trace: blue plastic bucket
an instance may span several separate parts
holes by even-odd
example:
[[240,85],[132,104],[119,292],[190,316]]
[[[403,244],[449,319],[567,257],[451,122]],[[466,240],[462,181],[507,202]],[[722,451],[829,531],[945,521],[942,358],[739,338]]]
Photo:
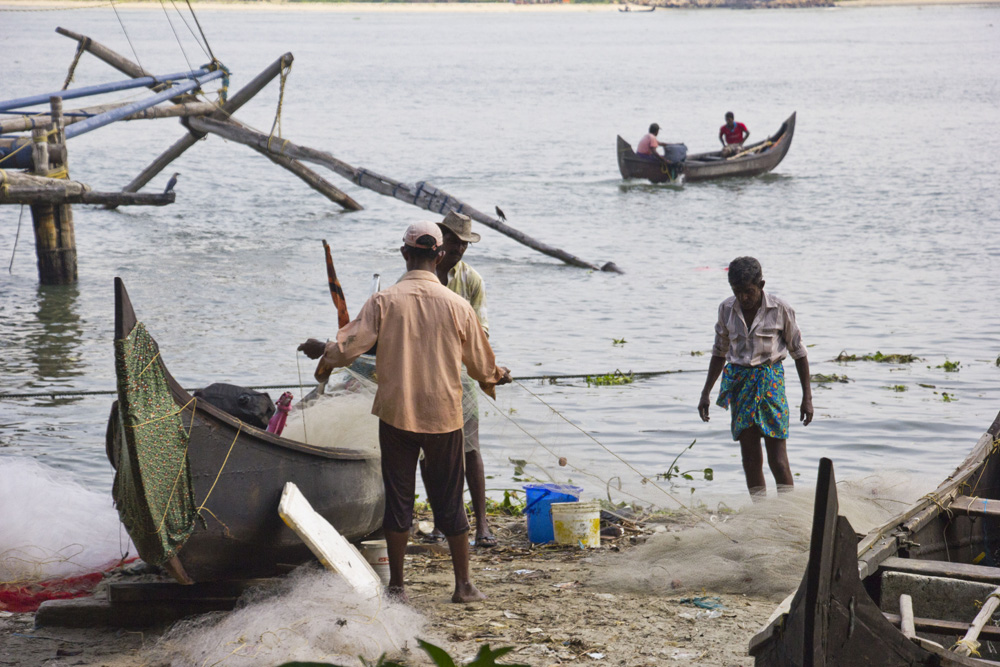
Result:
[[554,534],[551,509],[551,503],[577,502],[583,488],[571,485],[548,483],[546,484],[530,484],[523,487],[526,493],[526,505],[525,512],[527,519],[527,530],[529,541],[536,544],[554,542]]

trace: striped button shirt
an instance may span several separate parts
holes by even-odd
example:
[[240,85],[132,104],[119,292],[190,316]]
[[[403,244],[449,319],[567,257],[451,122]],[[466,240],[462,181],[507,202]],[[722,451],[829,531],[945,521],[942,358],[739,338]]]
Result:
[[784,300],[764,292],[761,306],[749,328],[745,322],[742,310],[735,296],[731,296],[720,304],[712,354],[725,358],[728,363],[745,366],[757,366],[779,361],[789,355],[794,359],[806,357],[807,351],[795,319],[794,311]]

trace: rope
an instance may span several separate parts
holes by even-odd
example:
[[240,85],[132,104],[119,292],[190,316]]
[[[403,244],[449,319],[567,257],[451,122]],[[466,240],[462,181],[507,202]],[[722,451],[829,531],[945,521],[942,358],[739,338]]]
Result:
[[160,3],[166,18],[169,25],[184,59],[188,66],[189,70],[194,69],[191,64],[190,60],[189,60],[182,44],[179,36],[170,18],[170,16],[166,6],[164,0],[160,0]]
[[977,641],[972,639],[966,640],[965,638],[956,640],[951,648],[952,652],[961,647],[963,647],[969,652],[964,655],[969,655],[977,657],[982,657],[978,650],[981,644]]
[[140,60],[129,35],[115,5],[113,0],[110,3],[119,22],[128,43],[131,49],[137,63],[142,70],[144,70]]
[[73,60],[69,68],[67,76],[61,90],[66,90],[72,81],[74,77],[75,70],[83,53],[85,52],[87,44],[89,45],[89,37],[79,42],[77,50]]
[[[0,394],[0,400],[8,399],[85,396],[113,395],[118,394],[116,390],[82,390],[78,391],[22,393],[8,393]],[[570,379],[584,379],[588,377],[601,376],[609,373],[592,373],[588,374],[523,376],[518,379],[524,381],[546,381],[553,383],[559,380]],[[252,385],[247,388],[256,390],[299,389],[304,391],[300,372],[299,384],[257,385]],[[675,370],[665,371],[637,372],[631,374],[636,377],[650,377],[695,371]],[[184,388],[185,392],[195,392],[197,388]]]
[[[215,479],[201,504],[196,509],[200,513],[202,509],[206,509],[206,504],[219,480],[234,447],[242,430],[243,423],[241,420],[237,420],[238,424],[239,424],[236,435],[218,472]],[[213,514],[211,515],[218,520],[218,518]],[[212,512],[208,510],[210,514]]]
[[208,49],[208,53],[212,60],[216,60],[214,55],[203,30],[191,4],[190,0],[186,0],[187,5],[204,42],[205,47]]
[[640,477],[643,484],[649,483],[660,491],[697,519],[704,522],[732,542],[737,543],[735,539],[729,536],[714,524],[697,513],[659,485],[654,480],[647,477],[627,461],[602,443],[589,433],[567,418],[543,399],[526,387],[518,380],[512,381],[548,408],[567,423],[582,433],[626,466]]
[[[23,215],[25,205],[22,203],[20,211],[15,239],[10,262],[8,269],[9,274],[12,274],[12,268],[13,264],[19,237]],[[0,180],[4,180],[1,176]]]
[[[58,130],[53,129],[46,132],[45,134],[38,137],[33,137],[31,142],[23,144],[0,159],[0,163],[2,163],[18,153],[22,150],[32,145],[32,143],[41,143],[47,141],[48,138],[57,133]],[[6,184],[6,180],[4,177],[4,192],[7,192],[8,185]]]
[[171,3],[181,20],[191,33],[196,42],[205,54],[207,56],[211,57],[208,51],[199,39],[197,34],[193,30],[181,11],[173,0],[171,0]]
[[282,66],[280,73],[280,79],[279,98],[275,116],[270,133],[268,137],[267,146],[267,150],[271,152],[271,140],[274,136],[275,128],[279,131],[277,137],[281,138],[282,134],[281,121],[282,110],[286,81],[291,68],[291,63]]

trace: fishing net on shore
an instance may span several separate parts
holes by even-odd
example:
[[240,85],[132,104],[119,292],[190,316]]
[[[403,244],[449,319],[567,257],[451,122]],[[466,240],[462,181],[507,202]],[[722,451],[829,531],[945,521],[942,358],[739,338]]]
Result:
[[233,613],[200,616],[177,624],[161,639],[147,657],[148,661],[178,666],[199,665],[237,665],[241,667],[269,667],[291,661],[307,661],[349,665],[359,664],[358,656],[373,661],[383,654],[416,648],[416,636],[423,630],[424,618],[409,606],[389,603],[380,598],[366,598],[352,589],[341,576],[314,566],[303,566],[278,583],[278,588],[246,593]]
[[[800,584],[807,562],[813,513],[814,489],[803,488],[756,503],[750,503],[734,513],[712,515],[709,521],[684,531],[656,533],[644,544],[626,554],[625,558],[607,559],[595,571],[594,584],[612,590],[673,595],[704,590],[714,593],[740,594],[781,599]],[[856,532],[865,533],[892,517],[919,498],[926,485],[914,483],[907,475],[886,473],[838,484],[840,513],[849,519]]]
[[98,493],[79,484],[68,474],[27,458],[0,457],[0,507],[5,508],[0,514],[0,610],[19,612],[33,611],[45,600],[70,598],[88,594],[103,578],[102,572],[120,563],[134,548],[121,530],[119,520],[105,493]]

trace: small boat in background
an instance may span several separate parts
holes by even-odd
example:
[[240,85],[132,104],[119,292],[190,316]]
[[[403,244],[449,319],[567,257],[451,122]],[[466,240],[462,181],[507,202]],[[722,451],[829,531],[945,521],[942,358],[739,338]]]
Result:
[[746,146],[743,151],[732,157],[723,157],[721,151],[716,151],[690,155],[682,162],[670,164],[661,159],[637,155],[629,143],[620,136],[617,137],[617,147],[618,165],[623,179],[644,178],[654,183],[694,182],[729,177],[754,176],[769,172],[781,162],[789,150],[795,130],[796,115],[794,112],[782,125],[777,132],[766,140]]
[[805,575],[797,591],[783,602],[748,647],[757,667],[817,666],[832,667],[878,666],[883,667],[983,667],[1000,663],[980,657],[995,656],[1000,648],[1000,627],[989,622],[1000,597],[1000,470],[1000,414],[963,463],[945,481],[906,510],[859,539],[849,521],[838,513],[838,502],[832,462],[822,458],[818,476],[809,559]]
[[646,13],[655,11],[656,7],[654,6],[643,7],[642,9],[633,9],[627,4],[622,7],[619,7],[619,12],[634,13]]
[[314,558],[305,543],[279,518],[278,507],[285,482],[293,482],[309,500],[310,504],[348,540],[358,540],[381,528],[384,494],[378,448],[351,449],[319,446],[284,438],[249,425],[184,390],[168,371],[156,343],[136,316],[122,280],[115,278],[115,347],[119,399],[112,407],[107,434],[107,455],[116,472],[113,493],[120,517],[143,560],[162,567],[180,583],[261,577],[279,574],[285,565],[298,565]]

